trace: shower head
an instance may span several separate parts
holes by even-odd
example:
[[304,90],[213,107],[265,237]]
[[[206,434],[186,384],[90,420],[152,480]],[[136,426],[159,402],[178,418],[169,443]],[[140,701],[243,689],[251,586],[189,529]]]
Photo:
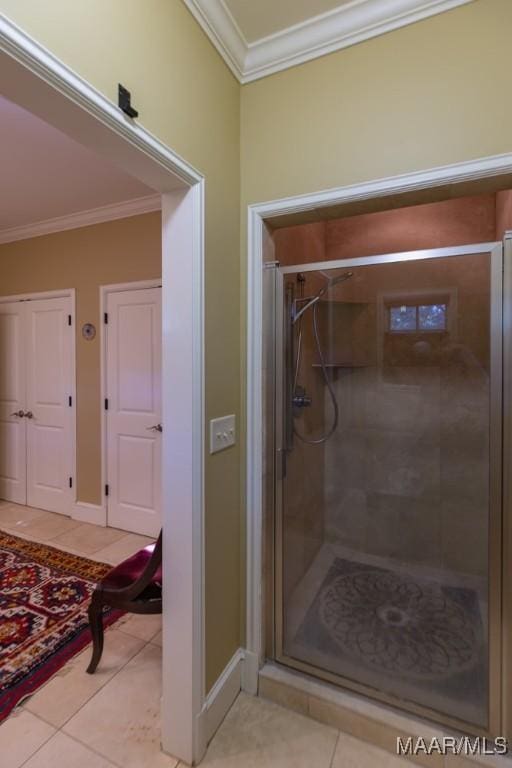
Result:
[[336,276],[331,276],[323,271],[319,272],[327,279],[327,284],[319,292],[320,297],[325,294],[325,292],[336,285],[349,279],[353,276],[354,272],[346,272],[340,275]]
[[333,277],[321,270],[318,270],[327,281],[326,285],[322,287],[314,297],[308,300],[306,304],[297,312],[296,309],[296,304],[294,301],[294,306],[292,320],[292,324],[294,325],[304,312],[319,301],[326,292],[336,285],[347,280],[353,276],[354,272],[346,272],[338,276]]
[[327,281],[330,285],[334,285],[347,280],[348,279],[353,276],[354,272],[346,272],[340,275],[336,276],[329,275],[325,270],[319,270],[319,272]]
[[335,285],[341,282],[343,282],[349,279],[353,276],[353,272],[349,271],[344,273],[343,274],[336,277],[331,278],[330,283],[331,285]]

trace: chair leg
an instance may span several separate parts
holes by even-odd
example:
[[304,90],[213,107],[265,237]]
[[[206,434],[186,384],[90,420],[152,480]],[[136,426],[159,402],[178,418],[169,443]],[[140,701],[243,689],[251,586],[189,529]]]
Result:
[[102,606],[101,602],[97,601],[93,598],[88,609],[88,615],[91,629],[93,645],[93,654],[89,665],[86,672],[92,675],[95,671],[101,658],[103,650],[104,634],[102,612]]

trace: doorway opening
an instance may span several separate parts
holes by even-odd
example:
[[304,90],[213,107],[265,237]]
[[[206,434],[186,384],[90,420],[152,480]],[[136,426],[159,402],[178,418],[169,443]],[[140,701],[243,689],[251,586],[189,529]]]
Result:
[[[137,201],[102,200],[99,208],[109,210],[103,220],[95,204],[48,214],[47,208],[54,198],[50,193],[41,203],[43,215],[21,224],[13,222],[8,236],[13,246],[26,241],[27,231],[18,236],[11,230],[36,223],[29,235],[44,242],[44,235],[64,237],[67,230],[87,232],[99,220],[120,225],[140,213],[162,210],[159,232],[161,275],[145,275],[162,279],[162,422],[170,425],[161,435],[162,466],[161,503],[163,526],[163,561],[170,564],[164,568],[162,666],[157,682],[162,684],[162,719],[161,742],[164,750],[190,763],[203,754],[206,745],[199,723],[205,701],[203,587],[203,502],[204,416],[203,345],[204,177],[136,122],[130,120],[112,103],[4,18],[0,30],[1,66],[0,91],[3,98],[42,121],[131,179],[135,187],[150,191],[150,207],[140,211]],[[80,323],[80,338],[86,351],[99,343],[99,317],[90,315]],[[99,503],[78,500],[73,513],[84,515],[88,521],[105,525]],[[48,250],[39,264],[48,279],[57,275]],[[140,278],[137,273],[102,280],[103,285]],[[81,275],[88,279],[88,259],[80,262]],[[87,448],[90,457],[101,465],[101,453]],[[95,301],[99,304],[99,286],[93,287]],[[46,175],[47,189],[52,187],[52,174]],[[23,289],[14,289],[9,296],[28,292]],[[77,314],[83,305],[77,298]],[[90,396],[86,389],[80,400]]]
[[502,429],[508,403],[502,407],[503,315],[507,313],[510,248],[501,244],[512,224],[509,192],[499,180],[495,191],[426,204],[418,198],[400,209],[372,199],[365,212],[325,208],[267,220],[261,231],[263,313],[266,319],[262,334],[263,439],[262,446],[262,566],[265,577],[261,634],[264,659],[470,734],[495,735],[507,727],[508,703],[503,681],[508,643],[508,592],[503,593],[502,527],[508,531],[506,494],[503,506]]

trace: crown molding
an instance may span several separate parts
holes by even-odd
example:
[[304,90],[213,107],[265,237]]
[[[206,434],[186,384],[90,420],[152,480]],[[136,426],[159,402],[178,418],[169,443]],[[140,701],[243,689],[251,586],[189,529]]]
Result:
[[466,4],[475,0],[357,0],[249,44],[223,0],[183,0],[187,6],[240,82],[245,83],[261,78],[432,16]]
[[217,49],[230,69],[240,82],[244,82],[245,74],[244,70],[248,49],[248,44],[229,10],[222,0],[183,0],[183,1]]
[[25,225],[0,229],[0,245],[8,243],[54,233],[88,226],[156,211],[161,209],[161,195],[155,195],[147,196],[74,213]]

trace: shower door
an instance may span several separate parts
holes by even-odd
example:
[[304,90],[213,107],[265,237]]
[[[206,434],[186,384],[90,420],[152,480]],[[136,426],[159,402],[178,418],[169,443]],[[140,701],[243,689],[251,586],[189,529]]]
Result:
[[478,735],[499,732],[500,632],[502,245],[492,243],[279,268],[277,275],[276,382],[275,655],[279,662]]

